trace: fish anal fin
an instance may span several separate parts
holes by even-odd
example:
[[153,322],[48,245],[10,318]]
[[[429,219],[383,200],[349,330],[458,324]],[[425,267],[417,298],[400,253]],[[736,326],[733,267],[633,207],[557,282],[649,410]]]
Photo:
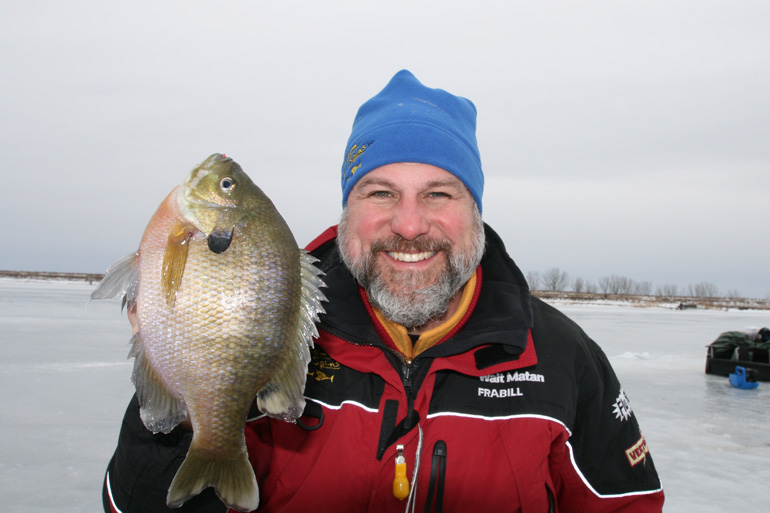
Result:
[[173,307],[177,293],[180,287],[186,263],[189,247],[189,242],[195,232],[195,228],[191,225],[187,223],[177,223],[170,229],[162,263],[161,285],[162,291],[168,305]]
[[129,356],[135,358],[132,378],[140,405],[140,417],[147,428],[154,433],[168,433],[181,422],[187,418],[187,409],[184,401],[174,396],[168,389],[155,371],[146,357],[140,331],[131,338],[132,346]]
[[302,413],[305,407],[304,390],[307,378],[308,366],[310,359],[310,354],[308,345],[301,333],[297,333],[292,342],[288,344],[286,353],[282,363],[277,368],[271,379],[257,394],[257,405],[260,410],[270,416],[289,422],[294,422]]
[[305,402],[303,393],[304,385],[306,379],[301,379],[302,385],[298,390],[297,385],[292,384],[293,380],[290,375],[292,373],[283,371],[278,373],[274,379],[262,390],[257,395],[257,405],[260,410],[271,417],[278,418],[287,422],[294,422],[304,412]]
[[245,512],[255,510],[259,504],[259,496],[258,485],[245,448],[240,452],[228,458],[213,457],[209,454],[197,448],[194,440],[186,457],[176,474],[169,488],[167,496],[167,505],[172,508],[177,508],[209,486],[213,486],[218,496],[226,506],[232,509]]

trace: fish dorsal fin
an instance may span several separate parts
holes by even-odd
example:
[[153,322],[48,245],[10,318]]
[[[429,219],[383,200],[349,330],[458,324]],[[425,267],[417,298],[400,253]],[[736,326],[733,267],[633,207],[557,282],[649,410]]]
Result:
[[168,305],[173,307],[179,287],[180,288],[189,249],[189,242],[196,230],[193,226],[187,223],[177,223],[170,229],[163,259],[161,281],[162,290]]
[[319,315],[325,313],[322,302],[327,301],[327,299],[320,289],[326,287],[321,277],[324,273],[314,265],[319,260],[311,255],[306,250],[301,250],[301,258],[302,307],[301,336],[309,348],[313,346],[313,338],[318,337],[318,332],[316,328],[316,324],[319,320]]
[[324,313],[322,303],[326,298],[320,289],[325,286],[320,276],[324,274],[314,264],[318,260],[301,249],[300,263],[302,287],[300,305],[300,319],[295,333],[287,348],[287,356],[281,368],[277,370],[273,378],[257,396],[257,404],[261,411],[271,416],[292,422],[303,413],[305,403],[303,395],[307,376],[307,369],[310,358],[309,348],[313,347],[313,338],[319,336],[315,325],[319,318],[319,314]]
[[139,256],[137,252],[133,252],[120,259],[108,268],[98,286],[91,294],[90,299],[105,299],[118,297],[122,297],[122,307],[128,306],[132,307],[136,300],[138,287],[139,275]]

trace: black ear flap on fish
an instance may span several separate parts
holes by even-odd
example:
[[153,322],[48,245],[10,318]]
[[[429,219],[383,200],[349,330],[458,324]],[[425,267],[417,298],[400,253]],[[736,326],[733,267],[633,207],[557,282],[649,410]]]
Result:
[[222,253],[228,249],[231,243],[233,235],[233,230],[227,231],[217,228],[211,232],[207,239],[207,243],[210,250],[215,253],[218,254]]
[[163,258],[162,285],[162,290],[164,294],[168,305],[173,306],[175,302],[177,292],[180,286],[187,258],[189,246],[189,241],[195,232],[195,228],[190,225],[181,223],[176,225],[170,230]]

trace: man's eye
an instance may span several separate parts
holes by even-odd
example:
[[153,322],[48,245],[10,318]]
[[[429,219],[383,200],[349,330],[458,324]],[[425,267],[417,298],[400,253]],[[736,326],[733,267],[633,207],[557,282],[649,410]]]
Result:
[[374,191],[369,195],[373,197],[384,198],[390,197],[392,195],[390,192],[386,191]]
[[428,195],[433,198],[451,198],[450,194],[443,192],[435,191],[437,192],[432,192]]

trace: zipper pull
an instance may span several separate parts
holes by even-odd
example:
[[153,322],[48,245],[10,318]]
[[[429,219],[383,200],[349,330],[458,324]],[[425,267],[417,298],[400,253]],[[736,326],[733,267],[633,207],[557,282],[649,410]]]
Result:
[[396,449],[395,468],[395,475],[393,483],[393,493],[396,498],[400,500],[403,500],[409,496],[409,483],[407,477],[406,478],[407,468],[406,461],[404,455],[404,445],[397,445]]
[[406,389],[411,389],[412,384],[411,379],[411,362],[407,360],[403,366],[403,382]]

